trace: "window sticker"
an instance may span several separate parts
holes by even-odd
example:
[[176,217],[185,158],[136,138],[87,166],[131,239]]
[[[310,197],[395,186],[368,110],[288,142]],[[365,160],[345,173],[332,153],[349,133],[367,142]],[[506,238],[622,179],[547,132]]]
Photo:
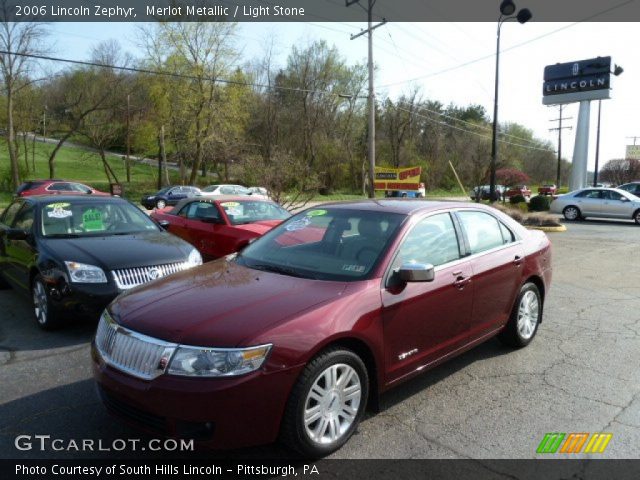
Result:
[[226,208],[231,207],[236,207],[240,206],[240,203],[238,202],[224,202],[219,204],[226,209]]
[[327,214],[327,210],[324,210],[321,209],[317,210],[311,210],[305,215],[309,217],[322,216]]
[[47,216],[50,218],[56,218],[61,219],[69,217],[73,215],[72,211],[65,208],[71,207],[69,203],[53,203],[46,206],[47,210]]
[[310,223],[310,217],[306,216],[304,217],[299,219],[292,222],[286,226],[286,230],[289,231],[296,231],[301,230],[307,227]]
[[362,265],[352,265],[346,264],[342,266],[342,270],[344,271],[361,273],[365,271],[366,267]]
[[102,213],[99,209],[92,208],[84,212],[82,216],[82,220],[83,226],[85,231],[105,231],[104,223],[102,217]]

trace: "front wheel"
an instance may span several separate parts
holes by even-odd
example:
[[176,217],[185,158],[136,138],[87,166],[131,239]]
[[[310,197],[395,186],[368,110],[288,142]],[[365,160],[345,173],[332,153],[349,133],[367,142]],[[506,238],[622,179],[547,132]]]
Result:
[[577,207],[573,206],[567,206],[563,211],[564,218],[571,221],[577,220],[581,218],[581,213],[579,209]]
[[529,344],[532,340],[537,332],[538,326],[542,318],[543,306],[542,298],[538,288],[534,283],[528,282],[522,286],[517,298],[510,317],[504,330],[500,333],[498,337],[501,342],[509,346],[520,348]]
[[49,292],[41,275],[37,275],[33,281],[32,286],[32,293],[34,312],[38,326],[44,330],[53,330],[61,326],[61,318],[57,310],[51,300]]
[[633,217],[637,225],[640,225],[640,209],[634,213],[634,217]]
[[320,457],[330,454],[344,445],[356,429],[364,414],[369,388],[369,381],[366,367],[358,355],[349,350],[335,348],[322,352],[308,364],[294,388],[287,404],[281,431],[281,438],[285,444],[303,454],[312,457]]
[[161,209],[165,208],[166,204],[167,203],[163,200],[158,200],[156,203],[156,207],[157,209]]

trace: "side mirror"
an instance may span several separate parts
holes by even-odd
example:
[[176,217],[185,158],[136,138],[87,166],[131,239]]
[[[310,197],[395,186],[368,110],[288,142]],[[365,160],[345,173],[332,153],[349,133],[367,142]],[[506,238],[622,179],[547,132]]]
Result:
[[26,240],[28,237],[28,232],[24,230],[20,229],[15,229],[11,228],[11,229],[6,230],[6,235],[7,239],[12,240]]
[[430,282],[434,280],[435,276],[434,267],[432,264],[407,263],[402,265],[398,271],[399,278],[405,282]]
[[166,220],[161,220],[159,221],[158,222],[159,226],[166,230],[170,226],[170,222]]

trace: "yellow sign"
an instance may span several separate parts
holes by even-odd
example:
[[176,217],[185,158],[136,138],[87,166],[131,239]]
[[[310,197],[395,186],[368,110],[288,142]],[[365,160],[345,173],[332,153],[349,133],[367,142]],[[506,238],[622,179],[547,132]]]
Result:
[[421,167],[416,167],[395,168],[381,167],[375,167],[375,190],[386,190],[390,191],[395,190],[418,190],[420,181]]

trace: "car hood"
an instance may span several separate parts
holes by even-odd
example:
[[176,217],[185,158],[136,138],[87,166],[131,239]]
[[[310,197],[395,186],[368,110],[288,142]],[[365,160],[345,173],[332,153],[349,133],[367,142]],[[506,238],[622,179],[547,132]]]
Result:
[[235,225],[234,228],[262,235],[274,227],[282,223],[282,220],[269,220],[267,221],[262,221],[245,224]]
[[139,287],[120,296],[109,308],[120,324],[137,332],[167,341],[189,345],[213,347],[231,347],[243,345],[272,325],[278,324],[307,309],[339,297],[345,290],[347,283],[296,278],[247,268],[226,259],[221,259],[187,271],[178,273],[150,284]]
[[98,266],[106,270],[164,264],[186,261],[193,247],[184,241],[166,232],[143,232],[129,235],[95,236],[80,238],[43,238],[43,247],[48,250],[53,257],[63,261],[74,261]]

